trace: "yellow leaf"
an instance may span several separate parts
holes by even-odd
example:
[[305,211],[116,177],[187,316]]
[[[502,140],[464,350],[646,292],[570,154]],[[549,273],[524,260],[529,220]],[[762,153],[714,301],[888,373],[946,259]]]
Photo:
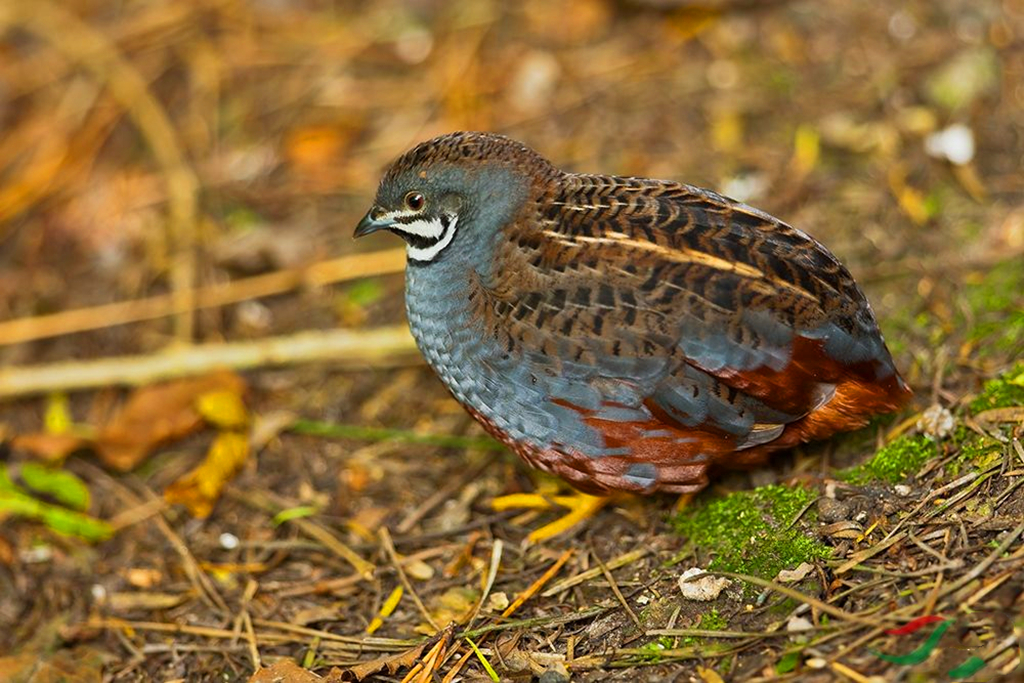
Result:
[[813,128],[807,125],[801,125],[796,129],[794,145],[794,164],[797,173],[802,176],[807,174],[816,166],[820,152],[820,138],[818,132]]
[[[453,587],[434,599],[430,607],[430,613],[435,623],[443,625],[452,622],[462,623],[471,614],[480,595],[479,591],[466,587]],[[425,622],[416,627],[416,632],[431,635],[436,631]]]
[[248,412],[239,394],[228,390],[219,390],[202,394],[197,398],[196,409],[206,421],[222,429],[243,429],[249,424]]
[[205,518],[209,515],[224,486],[244,464],[249,454],[249,445],[246,435],[234,432],[221,432],[211,446],[204,461],[197,467],[170,485],[166,490],[164,496],[168,503],[180,503],[185,505],[194,517]]
[[712,669],[698,666],[697,670],[699,675],[704,683],[724,683],[723,679],[717,672]]
[[375,616],[368,626],[365,632],[369,635],[372,634],[383,625],[383,620],[390,616],[396,608],[400,601],[404,591],[402,586],[397,586],[384,602],[377,616]]
[[901,166],[895,166],[888,172],[888,177],[890,188],[901,210],[915,223],[919,225],[925,224],[930,219],[930,212],[924,196],[921,192],[907,183],[906,172]]
[[67,433],[71,428],[73,421],[70,413],[68,397],[65,393],[55,393],[48,396],[44,420],[45,432],[52,435],[59,435]]

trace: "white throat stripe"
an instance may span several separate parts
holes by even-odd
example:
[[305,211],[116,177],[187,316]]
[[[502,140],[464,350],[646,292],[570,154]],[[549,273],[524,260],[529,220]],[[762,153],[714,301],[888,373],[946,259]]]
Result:
[[[451,243],[455,233],[458,216],[450,214],[447,229],[439,218],[432,221],[420,221],[416,223],[425,223],[436,224],[439,230],[437,234],[438,240],[429,246],[423,247],[416,247],[411,244],[407,244],[407,255],[409,259],[425,262],[431,261],[445,248]],[[400,228],[395,224],[397,229],[407,228],[409,225],[404,225]],[[419,235],[423,237],[432,237],[435,235]]]
[[439,217],[432,219],[427,219],[415,220],[407,223],[397,222],[392,225],[392,229],[397,231],[424,238],[433,239],[438,239],[442,237],[445,229],[442,221]]

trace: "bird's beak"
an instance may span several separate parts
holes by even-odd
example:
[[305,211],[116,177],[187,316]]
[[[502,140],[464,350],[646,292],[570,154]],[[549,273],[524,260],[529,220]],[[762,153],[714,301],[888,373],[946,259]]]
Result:
[[362,237],[386,228],[390,227],[394,224],[393,220],[380,218],[381,212],[377,207],[373,207],[362,219],[357,226],[354,233],[355,238]]

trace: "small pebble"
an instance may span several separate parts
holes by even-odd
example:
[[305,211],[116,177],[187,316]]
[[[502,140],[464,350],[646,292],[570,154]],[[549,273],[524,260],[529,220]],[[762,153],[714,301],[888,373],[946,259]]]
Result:
[[559,671],[555,670],[548,670],[539,675],[538,683],[568,683],[569,679]]
[[931,156],[936,158],[945,159],[956,165],[968,164],[975,156],[975,144],[972,130],[963,124],[955,124],[930,135],[925,140],[925,151]]
[[777,578],[779,582],[787,583],[801,581],[814,569],[813,565],[803,561],[796,569],[790,570],[784,569],[779,571]]
[[219,535],[219,542],[222,548],[228,550],[236,549],[239,545],[240,541],[238,537],[228,532],[225,532]]
[[907,485],[903,484],[898,484],[893,488],[896,494],[902,497],[906,497],[910,495],[912,491],[911,487]]
[[723,577],[707,576],[691,581],[687,580],[702,573],[706,570],[699,568],[689,568],[679,577],[679,585],[683,598],[699,601],[708,601],[715,600],[724,589],[729,585],[730,581]]
[[808,668],[815,669],[824,669],[828,664],[826,660],[822,658],[818,657],[814,657],[806,660],[805,659],[805,663]]
[[794,616],[788,622],[786,628],[787,632],[800,632],[810,630],[812,630],[814,627],[810,620],[804,617]]
[[848,519],[851,511],[848,503],[836,500],[833,498],[820,498],[817,505],[819,520],[826,523],[830,523]]
[[107,596],[107,592],[104,586],[100,584],[93,584],[90,589],[91,596],[96,603],[105,603]]
[[495,612],[503,612],[508,606],[510,602],[506,593],[504,592],[496,592],[489,595],[487,606],[488,610]]

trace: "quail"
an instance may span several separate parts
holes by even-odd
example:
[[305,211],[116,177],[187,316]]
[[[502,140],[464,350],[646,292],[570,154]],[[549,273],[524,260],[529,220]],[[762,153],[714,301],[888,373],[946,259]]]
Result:
[[709,470],[761,464],[768,454],[864,425],[872,415],[897,410],[912,394],[895,367],[868,302],[847,269],[825,247],[805,233],[761,211],[705,189],[671,181],[562,172],[522,143],[494,133],[456,132],[421,143],[396,160],[384,174],[374,204],[355,230],[356,237],[384,230],[403,238],[407,246],[405,301],[410,329],[427,361],[455,397],[485,429],[534,467],[558,475],[583,492],[692,493],[707,485]]

